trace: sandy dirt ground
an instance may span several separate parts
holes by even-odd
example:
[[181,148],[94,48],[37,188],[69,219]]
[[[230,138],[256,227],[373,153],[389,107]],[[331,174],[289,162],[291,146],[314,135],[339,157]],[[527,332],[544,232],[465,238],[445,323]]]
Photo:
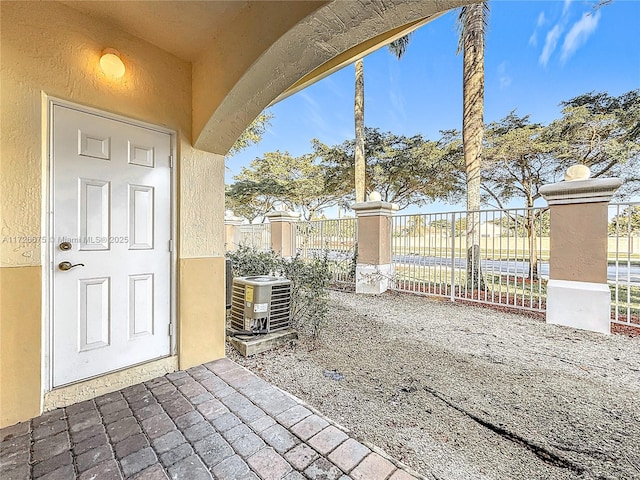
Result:
[[616,335],[609,336],[544,324],[539,318],[405,294],[387,293],[377,296],[357,296],[353,293],[331,292],[329,318],[315,346],[305,339],[253,357],[243,358],[228,348],[229,356],[272,383],[296,395],[357,435],[361,440],[373,443],[429,479],[640,479],[640,339]]

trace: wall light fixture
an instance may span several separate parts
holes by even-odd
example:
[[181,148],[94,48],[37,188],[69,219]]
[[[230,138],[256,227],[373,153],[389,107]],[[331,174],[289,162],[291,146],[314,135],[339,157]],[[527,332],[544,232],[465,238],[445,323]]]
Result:
[[117,79],[122,77],[125,72],[125,68],[124,64],[120,58],[118,51],[110,48],[106,48],[102,53],[100,60],[100,65],[104,73],[109,76]]

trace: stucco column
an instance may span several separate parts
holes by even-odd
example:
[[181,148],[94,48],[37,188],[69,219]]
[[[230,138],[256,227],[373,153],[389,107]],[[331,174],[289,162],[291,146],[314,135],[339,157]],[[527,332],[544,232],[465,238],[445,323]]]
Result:
[[607,282],[607,250],[608,202],[622,183],[620,179],[608,178],[566,181],[543,186],[540,191],[550,207],[550,273],[547,288],[547,300],[546,319],[548,323],[562,325],[604,333],[610,333],[610,291]]
[[266,216],[269,220],[271,225],[271,246],[274,251],[285,257],[292,257],[295,253],[295,246],[293,243],[294,224],[299,221],[300,213],[281,211],[275,211],[267,214]]
[[243,223],[244,219],[240,217],[235,216],[232,211],[226,211],[224,219],[225,249],[227,252],[235,250],[237,246],[238,242],[238,237],[239,231],[238,227]]
[[378,294],[386,291],[394,274],[394,270],[391,261],[391,245],[392,219],[394,212],[398,210],[397,204],[380,201],[369,201],[353,204],[351,208],[356,212],[358,229],[358,260],[356,268],[356,293],[373,294]]

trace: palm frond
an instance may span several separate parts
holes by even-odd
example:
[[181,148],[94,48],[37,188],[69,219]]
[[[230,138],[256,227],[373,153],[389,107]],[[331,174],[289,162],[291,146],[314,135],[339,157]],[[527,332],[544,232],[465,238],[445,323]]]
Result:
[[410,42],[411,33],[406,35],[395,40],[388,45],[389,50],[399,59],[405,54],[407,49]]
[[463,51],[465,39],[479,41],[483,41],[488,27],[489,12],[490,10],[488,1],[485,1],[463,7],[460,8],[457,23],[457,29],[459,33],[459,38],[457,52],[458,55]]

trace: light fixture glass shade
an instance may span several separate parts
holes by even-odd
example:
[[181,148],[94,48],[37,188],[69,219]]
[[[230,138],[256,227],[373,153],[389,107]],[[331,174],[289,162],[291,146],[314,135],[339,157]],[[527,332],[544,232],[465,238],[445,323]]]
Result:
[[100,61],[100,65],[105,74],[111,77],[116,78],[120,78],[124,75],[125,71],[125,67],[122,61],[119,56],[119,52],[115,50],[111,49],[105,49],[102,54]]

